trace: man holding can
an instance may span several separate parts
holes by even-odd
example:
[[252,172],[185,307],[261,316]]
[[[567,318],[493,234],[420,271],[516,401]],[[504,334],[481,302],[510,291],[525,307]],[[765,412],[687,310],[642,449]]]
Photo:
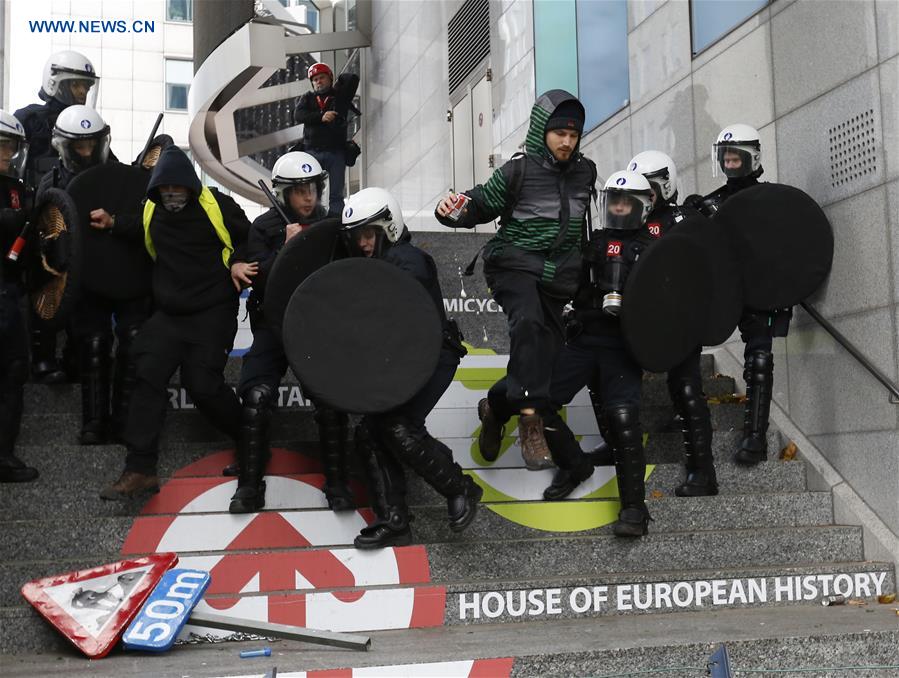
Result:
[[497,169],[487,182],[458,195],[451,192],[439,201],[434,214],[444,226],[469,228],[500,218],[500,230],[483,248],[485,278],[495,300],[503,309],[509,322],[510,354],[507,376],[492,387],[487,397],[479,402],[478,412],[482,425],[479,441],[482,455],[490,461],[498,456],[505,423],[515,414],[519,415],[519,438],[526,466],[533,471],[553,465],[538,411],[549,404],[549,390],[553,364],[563,341],[562,311],[576,291],[582,263],[580,249],[590,197],[595,192],[596,166],[578,151],[585,118],[584,107],[576,97],[563,90],[551,90],[541,95],[533,106],[524,152]]

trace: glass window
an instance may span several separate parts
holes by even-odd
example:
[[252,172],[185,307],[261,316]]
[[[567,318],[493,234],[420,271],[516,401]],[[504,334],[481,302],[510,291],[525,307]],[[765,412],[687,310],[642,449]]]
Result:
[[691,0],[692,51],[694,56],[718,40],[759,10],[768,4],[769,0],[729,0],[725,2],[720,0]]
[[193,76],[192,61],[165,59],[166,83],[166,109],[187,111],[189,89]]
[[564,89],[579,97],[586,109],[585,132],[589,131],[629,103],[629,86],[627,32],[627,0],[534,0],[536,90],[538,94],[551,89]]
[[537,95],[551,89],[563,89],[577,95],[578,91],[577,68],[577,58],[576,9],[575,0],[534,0],[534,14],[536,87]]
[[629,86],[627,24],[627,0],[606,0],[600,3],[593,0],[577,0],[577,67],[579,86],[579,97],[586,110],[585,133],[629,104]]
[[167,8],[166,17],[168,21],[192,22],[192,0],[167,0],[166,5]]

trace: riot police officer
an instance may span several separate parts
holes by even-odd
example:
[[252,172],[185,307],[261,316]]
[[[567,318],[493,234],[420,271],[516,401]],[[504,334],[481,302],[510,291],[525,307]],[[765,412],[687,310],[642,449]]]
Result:
[[[68,50],[52,54],[44,65],[41,89],[38,94],[44,103],[35,103],[16,111],[15,116],[21,121],[29,146],[29,154],[25,176],[26,185],[36,190],[44,175],[51,170],[57,158],[57,154],[51,143],[52,131],[61,112],[71,105],[84,104],[94,108],[99,86],[99,78],[90,60],[81,53]],[[60,383],[66,379],[66,374],[61,368],[56,358],[57,332],[32,312],[29,322],[31,329],[31,353],[32,373],[35,380],[42,383]],[[67,372],[76,358],[75,353],[67,344],[66,354]]]
[[365,464],[376,521],[362,530],[353,543],[359,549],[370,549],[409,544],[411,540],[410,517],[406,501],[404,464],[410,467],[447,500],[450,530],[457,532],[464,530],[473,520],[483,491],[453,460],[452,453],[444,444],[430,435],[425,426],[425,419],[451,383],[461,357],[466,352],[454,322],[446,318],[436,266],[431,257],[411,244],[411,236],[404,224],[401,207],[391,194],[380,188],[368,188],[348,197],[342,219],[350,255],[381,258],[408,273],[421,283],[432,298],[444,326],[444,341],[436,369],[430,379],[411,400],[390,412],[364,416],[355,433],[356,449]]
[[[744,344],[744,376],[747,399],[744,411],[743,438],[734,458],[737,463],[751,466],[767,459],[767,431],[773,387],[774,366],[772,348],[773,338],[787,336],[793,309],[745,309],[738,325]],[[756,185],[764,170],[761,164],[761,149],[758,131],[746,124],[733,124],[722,129],[713,146],[713,174],[723,173],[727,179],[726,184],[705,197],[691,196],[691,203],[705,215],[713,217],[723,203],[737,192]]]
[[[258,270],[247,305],[253,333],[253,344],[243,359],[238,393],[242,401],[241,430],[237,446],[239,483],[228,510],[233,513],[253,512],[264,505],[264,471],[270,455],[268,433],[271,414],[277,402],[278,387],[288,365],[281,340],[272,330],[263,313],[266,284],[277,254],[290,239],[327,215],[328,174],[314,157],[304,152],[289,152],[277,160],[271,174],[275,197],[291,222],[286,225],[274,207],[254,220],[248,238],[247,259],[258,263]],[[347,415],[316,404],[314,417],[318,426],[322,461],[326,480],[324,492],[332,510],[350,510],[355,506],[347,485],[348,461],[346,450],[348,421]],[[224,472],[229,475],[235,471],[230,467]]]
[[[667,383],[669,394],[679,418],[684,441],[685,463],[687,474],[686,481],[675,489],[676,496],[705,496],[717,494],[718,490],[712,452],[712,431],[710,414],[703,390],[700,369],[701,346],[697,346],[682,363],[668,372]],[[675,163],[668,155],[660,151],[650,150],[638,154],[628,163],[628,169],[643,175],[649,182],[653,192],[653,207],[647,219],[647,231],[652,238],[660,238],[686,218],[698,214],[693,208],[677,206],[677,172]]]
[[[104,444],[109,439],[119,439],[124,425],[127,402],[135,380],[131,348],[141,326],[149,314],[152,261],[144,247],[140,213],[141,205],[136,196],[133,205],[121,213],[109,214],[103,209],[92,209],[86,227],[91,230],[81,236],[83,264],[86,271],[103,271],[102,284],[83,284],[70,325],[77,345],[82,402],[82,427],[79,442],[84,445]],[[86,170],[108,162],[110,154],[110,128],[94,109],[83,105],[72,105],[58,116],[53,132],[52,145],[59,155],[58,171],[46,174],[42,180],[38,196],[55,181],[58,188],[66,189],[74,177]],[[116,340],[115,369],[111,379],[110,360],[113,341],[113,327]],[[110,413],[110,391],[111,381],[113,389]]]
[[8,112],[0,110],[0,347],[0,482],[26,482],[36,480],[39,471],[28,466],[15,456],[14,451],[23,409],[24,385],[28,371],[27,336],[19,306],[22,290],[17,260],[22,242],[18,240],[27,220],[27,196],[22,178],[28,153],[28,146],[22,124]]
[[[650,517],[645,504],[645,460],[639,414],[643,371],[630,354],[622,338],[619,317],[623,290],[629,273],[639,256],[654,240],[644,225],[652,207],[652,190],[646,178],[636,172],[622,171],[610,175],[601,194],[600,215],[602,230],[593,231],[583,256],[588,264],[573,305],[575,310],[569,319],[568,338],[554,366],[551,389],[551,406],[543,412],[548,444],[559,469],[552,483],[544,492],[544,499],[557,500],[566,497],[593,472],[593,462],[581,450],[573,434],[557,410],[570,402],[585,385],[592,383],[601,403],[602,430],[613,451],[621,506],[618,520],[612,528],[617,537],[640,537],[647,533]],[[491,407],[502,409],[504,405],[491,401]]]

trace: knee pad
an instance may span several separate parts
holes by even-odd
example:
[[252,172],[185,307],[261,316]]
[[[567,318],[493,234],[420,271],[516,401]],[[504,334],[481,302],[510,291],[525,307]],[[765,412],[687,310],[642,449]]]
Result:
[[388,417],[377,420],[376,425],[378,434],[389,447],[404,456],[420,446],[427,437],[427,431],[422,427],[414,424],[404,417]]
[[744,373],[744,378],[747,383],[764,383],[772,379],[774,366],[773,355],[770,351],[761,350],[751,351],[746,361]]
[[603,414],[608,424],[610,434],[613,439],[613,446],[620,449],[638,446],[642,448],[642,433],[639,420],[639,405],[620,404],[608,407],[604,410]]
[[242,405],[245,412],[258,413],[272,409],[274,404],[273,399],[273,389],[267,384],[259,384],[245,391],[242,398]]
[[705,398],[701,384],[694,381],[685,379],[669,383],[669,392],[680,414],[688,416],[696,416],[707,409]]
[[118,340],[118,344],[116,352],[117,356],[128,354],[140,330],[140,325],[130,325],[126,326],[117,326],[115,333]]
[[110,344],[108,336],[104,334],[92,334],[83,338],[80,345],[82,366],[87,369],[99,369],[108,362]]

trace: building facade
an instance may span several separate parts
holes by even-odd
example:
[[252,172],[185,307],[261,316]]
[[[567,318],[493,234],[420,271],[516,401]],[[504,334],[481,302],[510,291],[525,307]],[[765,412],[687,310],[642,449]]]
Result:
[[[899,5],[895,0],[751,0],[725,3],[700,0],[437,0],[397,2],[374,0],[370,57],[365,77],[366,184],[385,186],[399,196],[407,221],[426,241],[444,237],[432,214],[438,198],[451,187],[465,190],[522,147],[531,106],[538,92],[559,86],[584,99],[589,117],[581,149],[596,162],[602,178],[621,168],[637,152],[655,148],[669,153],[678,165],[680,195],[709,192],[721,184],[712,177],[710,147],[722,127],[739,121],[760,129],[765,180],[795,185],[821,203],[835,230],[835,261],[828,281],[809,301],[893,381],[899,381]],[[890,401],[888,392],[813,320],[797,308],[789,338],[775,341],[776,402],[893,534],[899,536],[899,405]],[[458,296],[462,279],[450,274],[444,281],[445,296]],[[742,362],[742,344],[734,339],[724,347],[735,363]],[[458,24],[465,26],[461,39],[452,34]]]

